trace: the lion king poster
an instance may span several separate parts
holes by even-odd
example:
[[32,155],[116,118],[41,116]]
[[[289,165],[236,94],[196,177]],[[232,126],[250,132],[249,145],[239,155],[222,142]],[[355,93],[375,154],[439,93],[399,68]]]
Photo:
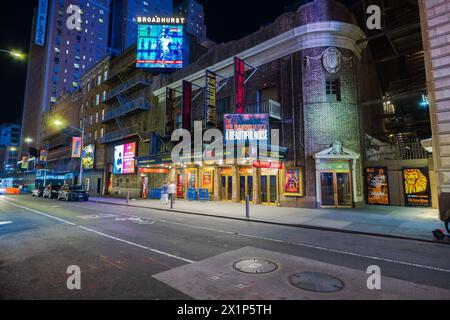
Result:
[[405,201],[407,206],[415,206],[428,207],[431,205],[430,192],[429,174],[427,168],[404,168],[402,172],[403,172],[403,176],[405,197]]

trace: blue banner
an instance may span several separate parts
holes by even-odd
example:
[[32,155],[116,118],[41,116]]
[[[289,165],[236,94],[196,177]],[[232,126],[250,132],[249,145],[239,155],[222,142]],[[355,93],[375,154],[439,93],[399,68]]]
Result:
[[39,2],[36,21],[35,43],[37,45],[41,46],[45,46],[46,34],[47,21],[48,11],[48,0],[40,0]]

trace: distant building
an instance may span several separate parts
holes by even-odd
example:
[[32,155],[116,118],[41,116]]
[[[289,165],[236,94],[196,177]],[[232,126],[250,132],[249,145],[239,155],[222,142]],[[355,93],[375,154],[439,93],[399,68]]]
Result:
[[174,9],[174,14],[178,16],[182,16],[186,18],[187,22],[186,27],[186,31],[196,36],[199,42],[207,41],[207,30],[206,26],[204,22],[204,10],[201,4],[194,0],[185,0],[179,5]]
[[173,13],[173,7],[172,0],[111,0],[111,17],[109,41],[112,55],[117,55],[123,52],[132,45],[136,43],[138,30],[136,20],[136,16],[171,16]]
[[[110,0],[41,0],[35,11],[32,26],[26,86],[24,101],[22,128],[22,143],[26,137],[32,138],[34,142],[29,145],[21,145],[20,154],[27,154],[29,148],[39,149],[42,139],[42,117],[44,112],[49,109],[63,94],[73,92],[79,89],[81,75],[92,66],[97,63],[108,53],[108,32],[110,12]],[[81,19],[76,19],[77,13],[81,13]],[[77,5],[82,12],[78,12]],[[75,25],[79,22],[80,26]]]
[[16,124],[4,124],[0,126],[0,173],[10,172],[14,172],[18,158],[17,152],[20,139],[20,125]]

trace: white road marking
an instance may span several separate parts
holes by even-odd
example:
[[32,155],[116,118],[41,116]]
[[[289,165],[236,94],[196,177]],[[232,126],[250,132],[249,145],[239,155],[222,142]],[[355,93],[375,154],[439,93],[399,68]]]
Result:
[[[288,244],[306,248],[329,252],[369,259],[408,266],[430,270],[443,272],[450,273],[450,269],[447,269],[431,266],[408,262],[387,258],[362,254],[349,251],[347,251],[317,246],[304,243],[286,241],[278,239],[264,237],[240,233],[220,229],[198,226],[193,225],[185,223],[176,222],[159,219],[154,219],[155,221],[187,227],[204,230],[217,232],[231,235],[274,242]],[[97,209],[91,209],[87,207],[75,205],[74,206],[82,207],[85,209],[97,211],[102,211]],[[131,216],[125,213],[119,212],[112,212],[120,215]],[[32,209],[25,208],[32,211]]]
[[0,221],[0,225],[5,225],[14,223],[11,221]]
[[178,256],[165,252],[146,246],[139,244],[120,238],[103,233],[90,228],[85,227],[57,217],[26,207],[9,202],[11,201],[1,200],[4,202],[9,203],[9,204],[29,211],[58,221],[69,225],[77,227],[89,232],[111,239],[124,243],[143,249],[149,251],[162,255],[189,263],[194,263],[195,261]]

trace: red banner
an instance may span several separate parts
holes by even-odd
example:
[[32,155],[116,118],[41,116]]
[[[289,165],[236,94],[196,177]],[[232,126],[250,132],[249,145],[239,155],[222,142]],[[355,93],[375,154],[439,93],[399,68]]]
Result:
[[183,81],[183,95],[182,110],[183,124],[183,128],[189,131],[191,130],[191,113],[192,91],[192,86],[191,82]]
[[234,74],[235,84],[235,97],[236,113],[239,114],[244,114],[245,112],[245,65],[244,61],[240,59],[237,57],[235,57],[235,70]]

